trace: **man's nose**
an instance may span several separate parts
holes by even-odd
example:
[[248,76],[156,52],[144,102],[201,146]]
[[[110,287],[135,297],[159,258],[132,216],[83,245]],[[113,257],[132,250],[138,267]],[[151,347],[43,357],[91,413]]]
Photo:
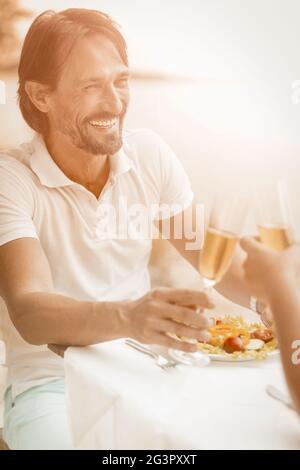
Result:
[[105,111],[110,114],[117,115],[121,114],[121,113],[123,109],[123,104],[118,92],[113,85],[107,85],[104,91],[103,100],[102,98],[101,108]]

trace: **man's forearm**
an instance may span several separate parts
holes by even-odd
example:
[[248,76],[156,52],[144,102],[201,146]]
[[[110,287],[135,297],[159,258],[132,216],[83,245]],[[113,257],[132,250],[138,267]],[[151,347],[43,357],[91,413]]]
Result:
[[126,302],[102,302],[80,301],[53,293],[30,293],[22,296],[15,305],[8,307],[15,326],[23,338],[29,343],[38,345],[51,343],[67,345],[82,346],[93,344],[104,341],[116,339],[127,335],[128,322],[125,311],[125,306]]
[[244,307],[249,308],[250,304],[250,291],[243,278],[243,274],[241,269],[237,266],[233,265],[221,281],[215,287],[216,290],[231,301]]
[[244,279],[243,264],[245,258],[245,254],[241,249],[239,245],[237,245],[234,256],[231,263],[230,267],[222,280],[216,286],[216,290],[223,295],[233,302],[238,304],[244,307],[249,308],[250,304],[250,300],[251,294],[249,288]]

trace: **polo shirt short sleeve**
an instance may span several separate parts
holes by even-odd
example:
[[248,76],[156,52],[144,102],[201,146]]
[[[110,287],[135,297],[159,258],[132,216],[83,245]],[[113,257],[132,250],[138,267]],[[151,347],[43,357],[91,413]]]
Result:
[[182,164],[171,148],[159,135],[152,131],[147,129],[132,130],[128,135],[127,141],[130,145],[133,140],[135,144],[130,146],[136,150],[133,153],[133,159],[144,179],[146,191],[148,195],[148,201],[158,205],[156,214],[154,219],[163,219],[171,217],[184,210],[191,205],[193,198],[193,193],[188,176]]
[[174,215],[177,212],[185,209],[188,205],[190,205],[193,199],[193,194],[189,179],[180,161],[176,156],[170,146],[161,139],[160,145],[162,180],[160,203],[161,207],[168,206],[172,209],[170,214]]
[[0,246],[13,240],[26,237],[38,238],[35,226],[33,221],[34,205],[34,199],[31,187],[30,176],[26,174],[26,169],[22,168],[20,173],[20,167],[21,163],[12,158],[0,156]]

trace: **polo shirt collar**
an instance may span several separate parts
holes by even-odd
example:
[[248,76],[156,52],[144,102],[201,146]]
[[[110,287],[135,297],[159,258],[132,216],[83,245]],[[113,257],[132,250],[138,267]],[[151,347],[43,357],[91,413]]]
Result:
[[72,185],[76,184],[68,178],[56,164],[52,158],[49,153],[42,137],[40,134],[36,134],[32,141],[33,145],[33,152],[30,159],[30,165],[35,174],[37,175],[41,183],[45,186],[52,188],[65,186]]
[[[45,186],[52,188],[56,188],[65,186],[76,185],[74,181],[70,180],[56,164],[49,153],[42,137],[40,134],[36,134],[32,141],[33,147],[33,151],[30,158],[30,165],[33,171],[38,177],[41,183]],[[132,166],[132,161],[125,152],[126,144],[115,154],[110,157],[111,177],[116,178],[122,174],[130,170]]]
[[125,152],[125,145],[123,145],[119,151],[115,154],[109,157],[110,161],[110,169],[111,175],[113,178],[117,178],[122,174],[128,172],[132,167],[132,161],[127,155]]

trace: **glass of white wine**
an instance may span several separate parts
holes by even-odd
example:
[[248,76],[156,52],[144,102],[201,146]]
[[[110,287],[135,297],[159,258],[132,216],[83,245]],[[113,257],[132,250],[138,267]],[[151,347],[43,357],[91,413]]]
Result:
[[291,204],[286,181],[282,179],[273,182],[265,182],[255,188],[255,206],[256,218],[260,241],[266,246],[277,251],[282,251],[291,245],[294,241],[294,235],[293,230]]
[[[199,272],[203,279],[204,289],[209,289],[219,282],[220,282],[230,266],[248,210],[248,197],[237,190],[236,192],[216,193],[214,199],[211,212],[207,221],[203,246],[200,252],[199,259]],[[210,358],[199,351],[195,353],[187,353],[173,349],[168,351],[171,356],[184,363],[194,365],[207,365]],[[196,342],[196,340],[189,340],[183,337],[183,341]]]
[[227,193],[223,195],[219,193],[215,195],[214,201],[205,232],[204,243],[199,258],[199,273],[201,274],[205,288],[211,288],[221,280],[229,268],[247,215],[248,203],[247,197],[238,192]]

